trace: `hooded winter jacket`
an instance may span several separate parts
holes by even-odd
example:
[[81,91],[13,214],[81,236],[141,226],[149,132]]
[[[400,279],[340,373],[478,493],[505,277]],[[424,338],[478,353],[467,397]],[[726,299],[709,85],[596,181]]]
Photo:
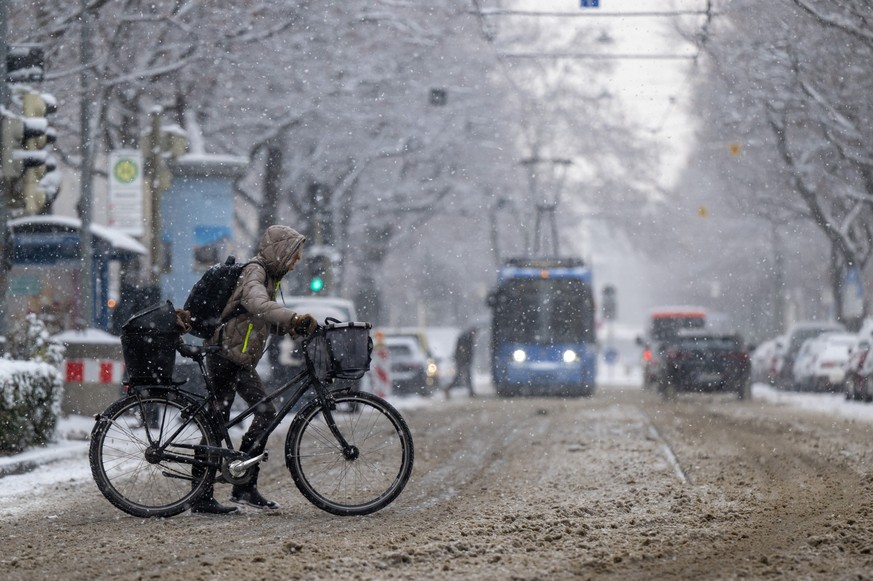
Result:
[[305,241],[303,236],[290,227],[273,225],[266,230],[259,243],[258,253],[243,270],[233,294],[222,312],[222,318],[229,316],[242,304],[246,311],[232,318],[219,328],[207,343],[213,345],[220,345],[223,349],[221,355],[239,365],[256,366],[263,354],[270,332],[281,334],[293,332],[292,323],[295,313],[275,301],[279,283],[289,269],[292,258]]

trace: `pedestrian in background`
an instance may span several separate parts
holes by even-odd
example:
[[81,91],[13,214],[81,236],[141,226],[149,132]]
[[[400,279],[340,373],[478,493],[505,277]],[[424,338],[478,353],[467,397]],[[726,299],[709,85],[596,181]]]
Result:
[[454,387],[467,387],[470,397],[475,397],[474,388],[472,378],[472,370],[473,358],[475,347],[475,339],[477,331],[476,327],[471,327],[460,334],[457,340],[454,357],[456,368],[456,373],[452,382],[445,391],[448,399],[450,389]]

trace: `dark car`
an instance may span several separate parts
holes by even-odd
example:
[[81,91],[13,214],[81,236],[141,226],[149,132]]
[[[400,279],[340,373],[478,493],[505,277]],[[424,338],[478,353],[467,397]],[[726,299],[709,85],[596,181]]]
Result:
[[679,335],[665,346],[657,380],[659,390],[665,398],[670,398],[678,392],[734,392],[741,400],[750,397],[750,385],[751,365],[749,352],[745,348],[741,337],[737,335],[714,334],[703,332],[687,332]]
[[657,387],[663,375],[665,350],[669,343],[663,341],[659,341],[652,343],[646,343],[641,341],[637,343],[643,346],[642,362],[643,370],[643,389],[650,389]]
[[417,337],[410,335],[392,335],[386,334],[384,340],[389,352],[391,379],[394,393],[400,395],[418,394],[424,396],[430,396],[438,381],[436,365],[432,357],[424,351]]

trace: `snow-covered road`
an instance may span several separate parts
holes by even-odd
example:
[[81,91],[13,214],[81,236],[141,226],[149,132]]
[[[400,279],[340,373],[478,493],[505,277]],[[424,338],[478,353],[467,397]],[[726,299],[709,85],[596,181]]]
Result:
[[[845,401],[841,396],[785,393],[756,384],[752,402],[739,402],[728,396],[683,394],[669,404],[631,384],[603,387],[593,398],[573,400],[526,398],[502,400],[485,393],[473,400],[463,394],[394,400],[410,424],[416,442],[416,468],[407,489],[391,507],[362,519],[333,517],[309,505],[296,490],[281,460],[266,463],[262,475],[264,493],[282,503],[281,510],[220,518],[185,514],[166,520],[136,520],[116,510],[100,495],[90,478],[84,442],[68,442],[70,457],[25,474],[4,477],[0,489],[0,517],[7,541],[0,562],[10,579],[59,578],[227,578],[496,579],[808,577],[850,578],[873,570],[869,539],[873,537],[873,517],[866,508],[871,502],[873,405]],[[282,429],[270,447],[281,449]],[[71,434],[76,418],[65,421]]]

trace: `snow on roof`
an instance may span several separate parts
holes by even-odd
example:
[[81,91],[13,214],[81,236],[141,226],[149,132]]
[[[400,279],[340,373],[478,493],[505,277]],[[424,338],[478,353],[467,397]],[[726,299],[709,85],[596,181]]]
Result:
[[[106,226],[92,223],[90,229],[92,234],[110,243],[114,248],[138,254],[145,255],[149,252],[140,242],[128,235],[116,229]],[[30,224],[46,224],[70,227],[81,231],[81,219],[63,216],[50,215],[52,216],[26,216],[10,220],[8,224],[13,228]]]
[[94,344],[116,344],[120,343],[120,338],[116,336],[99,329],[91,328],[80,330],[68,330],[55,335],[52,338],[59,342],[66,344],[81,344],[85,343]]
[[188,162],[202,164],[208,164],[206,163],[221,165],[221,164],[240,165],[247,165],[248,161],[245,157],[232,155],[211,154],[199,153],[186,153],[178,158],[178,162]]
[[189,153],[179,157],[173,162],[174,166],[180,168],[180,178],[197,175],[211,177],[237,177],[244,172],[249,163],[247,159],[239,156],[196,153]]
[[147,249],[143,245],[133,238],[126,234],[120,231],[110,227],[97,224],[91,224],[91,232],[109,242],[114,248],[118,249],[127,250],[131,252],[144,255],[148,253]]

